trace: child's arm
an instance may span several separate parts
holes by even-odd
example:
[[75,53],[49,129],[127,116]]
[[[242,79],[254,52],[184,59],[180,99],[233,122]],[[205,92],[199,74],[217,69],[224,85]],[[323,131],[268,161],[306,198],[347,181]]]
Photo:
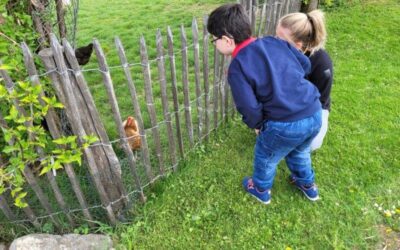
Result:
[[237,110],[242,115],[242,119],[244,123],[246,123],[248,127],[255,129],[259,129],[261,127],[263,120],[262,104],[258,102],[258,101],[251,86],[247,81],[243,74],[239,73],[228,73],[228,79]]

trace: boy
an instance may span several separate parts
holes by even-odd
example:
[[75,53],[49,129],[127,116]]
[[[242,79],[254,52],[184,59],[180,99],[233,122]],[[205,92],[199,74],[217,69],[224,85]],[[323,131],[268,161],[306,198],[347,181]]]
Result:
[[284,158],[291,173],[289,181],[302,191],[308,199],[314,201],[318,199],[318,190],[314,182],[314,172],[311,165],[310,148],[311,141],[318,132],[321,126],[321,107],[318,90],[305,77],[311,67],[308,58],[284,40],[268,36],[261,39],[251,38],[251,26],[244,9],[240,4],[225,4],[214,10],[210,15],[207,26],[208,31],[213,37],[212,42],[221,54],[233,56],[228,71],[228,80],[237,109],[242,116],[244,122],[258,134],[256,142],[252,177],[245,177],[242,183],[246,191],[264,204],[269,204],[271,199],[271,190],[278,162]]

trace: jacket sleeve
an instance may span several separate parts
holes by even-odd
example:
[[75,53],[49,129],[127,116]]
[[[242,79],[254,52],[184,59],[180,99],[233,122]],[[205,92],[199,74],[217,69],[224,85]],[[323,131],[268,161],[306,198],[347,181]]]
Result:
[[250,84],[241,72],[236,72],[234,73],[228,73],[228,79],[232,93],[235,104],[238,111],[242,116],[242,120],[248,127],[253,128],[259,128],[262,126],[263,118],[262,105],[257,99],[254,92],[252,87]]

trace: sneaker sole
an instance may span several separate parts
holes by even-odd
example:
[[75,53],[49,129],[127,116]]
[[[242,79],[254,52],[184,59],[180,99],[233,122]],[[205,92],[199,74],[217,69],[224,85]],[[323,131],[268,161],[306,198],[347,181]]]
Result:
[[312,201],[316,201],[320,199],[319,195],[313,198],[307,195],[307,193],[299,187],[297,185],[296,188],[303,192],[303,193],[306,197],[308,199]]
[[267,201],[263,201],[256,196],[248,192],[247,193],[249,194],[253,197],[255,198],[260,202],[266,205],[270,204],[271,200],[271,199]]

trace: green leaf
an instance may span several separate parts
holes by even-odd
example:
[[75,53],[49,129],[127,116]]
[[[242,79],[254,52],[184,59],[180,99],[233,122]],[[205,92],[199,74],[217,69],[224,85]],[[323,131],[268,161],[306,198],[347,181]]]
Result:
[[92,143],[99,141],[99,138],[97,136],[91,135],[87,135],[83,137],[86,142],[90,144],[94,144]]
[[11,153],[19,150],[20,149],[16,146],[12,145],[7,145],[9,146],[5,146],[3,150],[1,151],[6,154],[10,154]]
[[54,143],[59,145],[63,145],[67,143],[67,139],[65,137],[61,137],[52,141],[54,142]]
[[0,70],[8,70],[12,69],[12,67],[8,65],[4,64],[2,65],[0,65]]
[[54,103],[53,106],[53,107],[58,108],[64,108],[64,105],[62,103],[56,102],[58,103]]
[[51,104],[51,99],[45,96],[43,96],[41,97],[43,101],[44,101],[48,104]]
[[0,85],[0,98],[2,98],[6,97],[8,93],[6,89],[3,85]]
[[18,112],[15,106],[11,106],[9,113],[9,116],[5,117],[6,120],[8,117],[8,120],[16,120],[18,117]]
[[41,176],[42,175],[48,172],[52,169],[52,166],[50,165],[46,165],[48,166],[43,167],[39,175]]
[[14,189],[11,191],[12,198],[13,196],[14,198],[16,194],[22,190],[22,187],[18,187]]

